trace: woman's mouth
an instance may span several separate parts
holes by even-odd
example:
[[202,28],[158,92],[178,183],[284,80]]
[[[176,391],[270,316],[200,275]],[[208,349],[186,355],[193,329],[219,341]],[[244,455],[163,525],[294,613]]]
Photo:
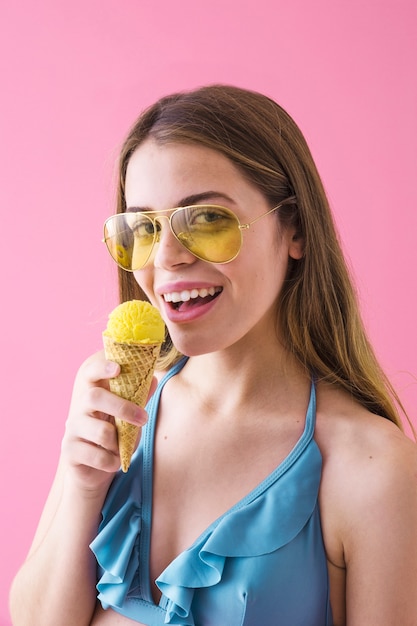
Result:
[[166,303],[173,309],[177,311],[184,311],[197,306],[208,303],[215,299],[222,291],[222,287],[213,287],[206,288],[194,288],[190,290],[175,291],[163,294],[163,297]]

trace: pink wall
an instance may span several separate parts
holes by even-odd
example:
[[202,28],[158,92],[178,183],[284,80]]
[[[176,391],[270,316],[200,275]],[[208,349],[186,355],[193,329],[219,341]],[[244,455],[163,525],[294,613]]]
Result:
[[7,591],[11,579],[26,553],[54,472],[75,370],[84,358],[101,346],[100,333],[109,310],[116,302],[115,272],[100,241],[102,222],[112,211],[112,179],[115,154],[125,132],[141,108],[167,92],[211,82],[228,82],[262,91],[277,99],[295,117],[309,141],[322,174],[357,281],[368,329],[384,366],[401,393],[412,418],[417,425],[417,344],[416,340],[417,198],[417,94],[416,79],[417,5],[415,0],[212,0],[208,2],[153,0],[50,0],[3,2],[0,11],[1,114],[0,119],[0,190],[2,258],[1,355],[2,436],[1,441],[0,626],[8,626]]

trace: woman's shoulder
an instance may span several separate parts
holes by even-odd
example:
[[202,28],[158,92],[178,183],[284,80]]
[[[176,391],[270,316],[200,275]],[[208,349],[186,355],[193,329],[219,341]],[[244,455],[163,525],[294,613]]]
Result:
[[417,588],[417,445],[390,421],[367,411],[344,392],[320,386],[317,395],[317,417],[315,438],[323,457],[322,479],[319,496],[323,535],[328,559],[333,566],[333,571],[346,572],[349,581],[346,604],[352,623],[416,624],[417,617],[415,603]]
[[382,466],[389,466],[393,463],[405,467],[409,464],[417,469],[417,445],[396,425],[389,420],[370,412],[362,406],[345,391],[329,385],[319,385],[317,393],[317,408],[316,439],[325,460],[333,465],[342,463],[350,467],[352,472],[361,471],[372,461]]
[[351,553],[360,536],[366,535],[372,529],[373,533],[387,536],[406,531],[409,526],[417,521],[417,445],[389,420],[369,412],[344,392],[330,387],[322,386],[317,392],[317,420],[315,437],[323,458],[323,467],[320,499],[324,528],[328,541],[328,546],[339,566],[343,566],[347,553]]

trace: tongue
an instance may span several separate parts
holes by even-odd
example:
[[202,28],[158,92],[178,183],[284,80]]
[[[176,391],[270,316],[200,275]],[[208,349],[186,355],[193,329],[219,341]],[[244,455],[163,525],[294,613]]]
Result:
[[188,301],[184,302],[180,302],[177,306],[177,310],[180,311],[186,311],[197,306],[200,306],[209,302],[217,296],[217,292],[214,296],[209,295],[203,298],[199,296],[197,298],[193,298]]

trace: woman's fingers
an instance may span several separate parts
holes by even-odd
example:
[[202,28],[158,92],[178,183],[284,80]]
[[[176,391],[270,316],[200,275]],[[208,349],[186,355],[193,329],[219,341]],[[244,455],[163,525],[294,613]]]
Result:
[[97,352],[84,361],[77,374],[76,383],[97,384],[104,380],[107,380],[116,376],[120,373],[120,366],[113,361],[110,361],[105,358],[104,351]]
[[[120,373],[120,366],[116,363],[107,360],[102,351],[88,358],[81,366],[76,376],[64,438],[62,444],[62,452],[68,463],[75,471],[82,484],[92,488],[108,480],[104,477],[119,470],[120,464],[115,417],[138,427],[138,444],[141,433],[141,427],[147,422],[148,416],[144,409],[129,401],[116,395],[109,390],[109,380]],[[154,378],[149,395],[154,392],[157,382]]]
[[146,423],[147,419],[147,414],[145,410],[134,403],[120,397],[104,388],[91,386],[86,390],[84,399],[86,412],[95,416],[97,412],[121,419],[140,427]]

